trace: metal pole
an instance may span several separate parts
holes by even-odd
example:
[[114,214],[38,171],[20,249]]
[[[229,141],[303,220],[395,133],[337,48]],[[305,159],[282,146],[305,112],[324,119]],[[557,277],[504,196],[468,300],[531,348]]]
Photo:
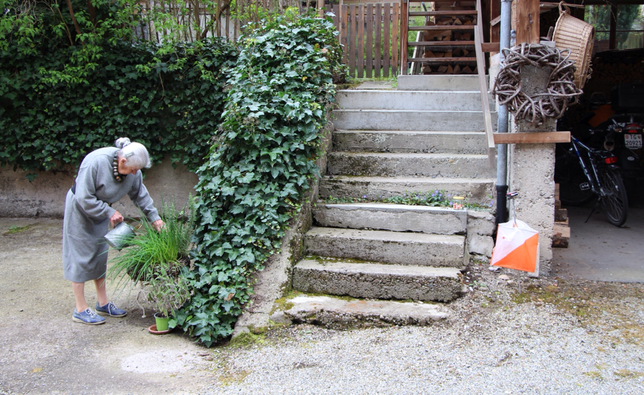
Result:
[[[502,223],[507,221],[507,192],[508,188],[507,181],[507,144],[497,144],[497,177],[496,184],[497,198],[496,223]],[[510,48],[511,16],[511,6],[512,0],[501,0],[500,48],[500,59],[502,63],[504,59],[503,52],[503,48]],[[508,112],[505,105],[500,105],[498,111],[498,133],[508,133]]]

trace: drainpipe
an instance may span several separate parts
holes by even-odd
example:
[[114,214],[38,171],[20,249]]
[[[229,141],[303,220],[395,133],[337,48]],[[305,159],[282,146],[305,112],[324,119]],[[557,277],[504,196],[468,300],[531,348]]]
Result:
[[[507,221],[507,193],[508,189],[507,180],[507,144],[497,144],[497,176],[496,185],[497,197],[496,220],[497,224],[502,223]],[[512,0],[501,0],[500,44],[500,62],[504,60],[502,49],[510,47],[511,13],[511,4]],[[508,133],[508,112],[505,104],[498,107],[498,133]]]

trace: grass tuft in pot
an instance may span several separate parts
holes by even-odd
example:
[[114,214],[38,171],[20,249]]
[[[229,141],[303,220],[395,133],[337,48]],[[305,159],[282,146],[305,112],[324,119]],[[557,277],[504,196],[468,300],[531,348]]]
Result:
[[137,235],[129,241],[130,246],[125,249],[110,260],[111,267],[108,272],[109,277],[117,281],[116,288],[123,290],[139,282],[147,288],[149,299],[154,303],[158,313],[170,315],[188,299],[189,295],[188,285],[180,274],[183,268],[190,266],[189,253],[191,246],[190,242],[193,231],[193,226],[189,213],[179,212],[172,205],[164,207],[160,214],[166,226],[158,232],[144,216],[141,220],[141,228],[137,231]]

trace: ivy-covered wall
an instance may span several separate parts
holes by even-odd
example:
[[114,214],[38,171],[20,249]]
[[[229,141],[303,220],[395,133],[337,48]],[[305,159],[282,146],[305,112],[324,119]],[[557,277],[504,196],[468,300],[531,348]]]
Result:
[[19,46],[10,45],[0,52],[0,165],[25,169],[32,180],[37,170],[63,170],[68,165],[77,166],[86,154],[99,147],[112,145],[116,138],[126,136],[147,146],[154,162],[166,155],[175,163],[181,162],[194,171],[202,163],[210,148],[211,139],[219,124],[225,96],[223,89],[225,78],[224,71],[234,62],[237,52],[233,45],[221,40],[209,40],[176,47],[173,53],[166,55],[157,54],[158,47],[148,43],[133,43],[121,41],[103,46],[103,54],[86,81],[52,83],[44,69],[62,68],[79,47],[73,47],[27,55],[20,52]]

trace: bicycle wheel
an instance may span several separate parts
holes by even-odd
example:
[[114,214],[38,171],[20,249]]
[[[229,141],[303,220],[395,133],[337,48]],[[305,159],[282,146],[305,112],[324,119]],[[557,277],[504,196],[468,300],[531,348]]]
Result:
[[608,168],[598,168],[598,174],[602,187],[601,205],[607,218],[610,223],[618,227],[622,226],[626,222],[628,215],[628,202],[627,193],[620,174],[616,169]]
[[560,200],[564,206],[581,206],[590,202],[595,197],[595,193],[591,189],[587,178],[579,162],[578,158],[568,151],[564,151],[556,158],[555,169],[555,182],[559,184],[560,196]]

